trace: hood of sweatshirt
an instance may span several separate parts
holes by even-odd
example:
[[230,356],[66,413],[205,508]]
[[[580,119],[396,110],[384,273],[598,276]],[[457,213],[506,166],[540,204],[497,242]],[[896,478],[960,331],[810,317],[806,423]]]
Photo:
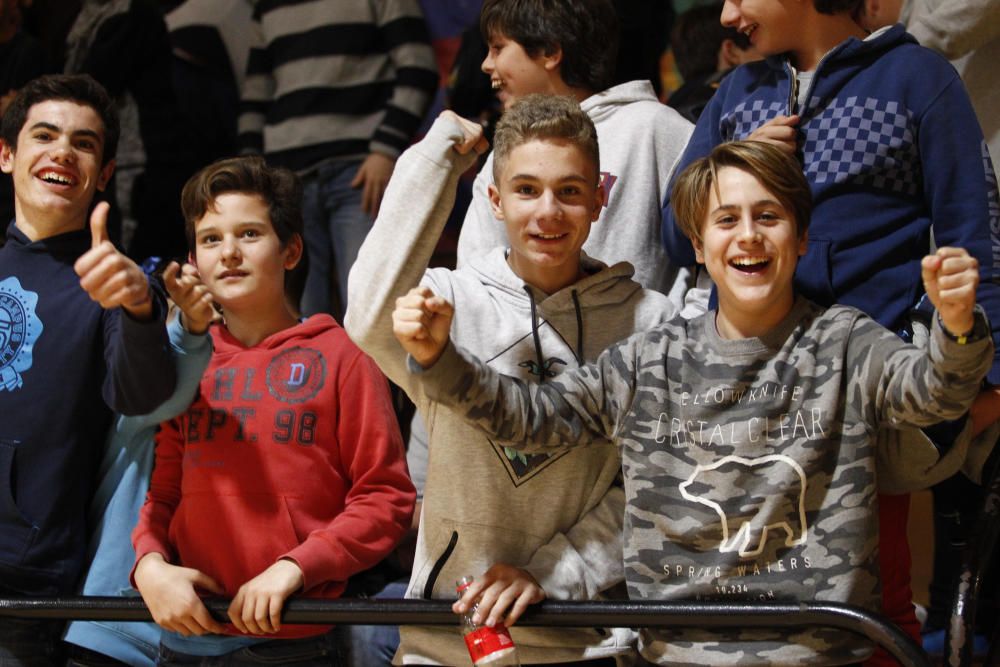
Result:
[[629,262],[620,262],[610,266],[583,253],[581,259],[581,268],[585,276],[573,284],[552,294],[548,294],[524,282],[510,267],[507,261],[507,249],[498,247],[470,264],[469,268],[485,286],[496,291],[499,297],[513,305],[526,304],[531,297],[550,314],[575,311],[572,294],[576,293],[582,304],[587,306],[618,304],[626,301],[642,287],[633,279],[634,269]]
[[6,245],[14,250],[50,255],[58,261],[73,263],[84,252],[90,248],[91,242],[91,236],[88,227],[69,231],[34,241],[29,238],[17,227],[15,222],[11,221],[7,229],[7,238]]
[[581,107],[596,124],[606,119],[617,112],[620,107],[637,102],[644,101],[658,102],[653,86],[648,80],[634,80],[617,85],[590,96],[581,102]]
[[[341,328],[334,318],[327,314],[316,314],[295,326],[279,331],[267,337],[251,348],[255,350],[272,350],[280,348],[298,339],[309,340],[329,330]],[[211,329],[214,348],[216,357],[239,353],[250,349],[237,339],[222,324],[214,324]]]
[[[809,108],[803,113],[806,119],[811,118],[817,110],[816,98],[824,99],[835,94],[864,73],[871,63],[898,48],[908,45],[912,48],[920,48],[914,37],[906,32],[904,26],[898,24],[875,33],[867,39],[848,38],[827,52],[816,66],[815,73],[810,80],[809,96],[806,102]],[[745,65],[747,72],[764,72],[771,70],[771,75],[779,81],[788,76],[787,87],[786,113],[796,109],[796,87],[794,83],[797,72],[787,53],[769,57],[762,61]]]
[[485,354],[490,349],[507,352],[517,347],[515,342],[530,334],[533,340],[534,355],[539,365],[565,344],[575,356],[572,366],[594,357],[611,343],[674,316],[673,305],[661,294],[644,291],[633,278],[634,268],[626,261],[609,266],[583,253],[581,267],[585,277],[550,295],[524,282],[508,265],[505,248],[497,248],[472,262],[459,272],[465,276],[464,280],[451,281],[452,290],[468,292],[465,298],[482,298],[484,290],[494,307],[492,316],[486,315],[473,321],[456,321],[458,329],[454,329],[455,341]]
[[[824,55],[816,69],[820,69],[835,63],[842,67],[866,67],[883,53],[905,43],[918,44],[917,40],[907,32],[903,24],[896,24],[872,35],[867,39],[848,38],[836,46]],[[770,56],[765,59],[766,64],[773,69],[784,70],[788,61],[788,53],[774,56]]]

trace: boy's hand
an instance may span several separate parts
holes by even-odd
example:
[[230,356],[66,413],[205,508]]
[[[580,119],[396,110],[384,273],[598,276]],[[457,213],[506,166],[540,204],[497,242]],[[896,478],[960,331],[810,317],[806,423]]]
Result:
[[182,323],[187,331],[193,334],[203,334],[214,320],[217,314],[213,306],[213,297],[201,280],[197,270],[192,264],[186,264],[182,267],[176,262],[170,262],[163,274],[163,282],[170,298],[180,309],[182,313]]
[[424,368],[432,367],[444,350],[448,341],[451,323],[454,313],[453,305],[424,286],[418,286],[410,290],[405,296],[397,298],[393,318],[393,332],[406,352],[412,356],[416,362]]
[[935,254],[924,257],[922,261],[922,278],[925,290],[948,332],[955,336],[960,336],[972,331],[974,324],[973,314],[976,301],[976,292],[979,282],[979,268],[978,261],[962,248],[942,247],[937,250]]
[[221,634],[224,627],[212,617],[194,589],[198,588],[220,595],[224,593],[221,587],[211,578],[199,571],[168,564],[160,553],[149,553],[140,560],[135,570],[134,577],[138,589],[157,624],[166,629],[186,636],[212,633]]
[[474,150],[478,155],[482,155],[489,150],[489,144],[484,135],[484,131],[482,125],[474,121],[466,119],[449,110],[444,110],[439,117],[443,118],[447,117],[453,120],[461,127],[463,134],[463,139],[454,146],[455,150],[460,154],[466,154]]
[[799,120],[799,115],[779,116],[771,119],[751,133],[747,140],[769,143],[789,154],[794,156],[797,146],[797,127]]
[[359,167],[357,172],[350,185],[353,189],[362,188],[362,199],[361,204],[362,210],[374,219],[377,215],[382,198],[393,171],[396,159],[373,151],[366,158]]
[[107,231],[107,221],[109,206],[105,201],[95,207],[90,219],[93,246],[76,261],[74,268],[80,279],[80,284],[90,297],[106,309],[122,306],[135,320],[148,321],[152,318],[152,297],[147,277],[134,262],[116,249],[109,239]]
[[291,560],[280,559],[263,572],[241,586],[231,603],[228,612],[231,621],[241,632],[259,635],[278,632],[281,626],[281,613],[284,602],[290,595],[302,587],[304,580],[303,573],[297,564]]
[[522,569],[499,563],[494,565],[481,577],[473,581],[465,590],[460,599],[453,604],[453,611],[459,615],[468,611],[479,597],[478,607],[473,617],[474,622],[492,627],[502,621],[508,627],[512,626],[524,612],[528,605],[540,602],[545,598],[545,592],[530,573]]

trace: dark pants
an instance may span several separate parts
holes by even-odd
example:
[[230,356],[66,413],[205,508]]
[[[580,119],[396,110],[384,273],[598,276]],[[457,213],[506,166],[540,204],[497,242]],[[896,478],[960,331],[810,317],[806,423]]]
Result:
[[319,636],[300,639],[273,640],[250,646],[222,656],[192,656],[173,651],[161,644],[156,664],[165,667],[176,667],[196,665],[200,667],[258,667],[264,665],[293,665],[299,667],[341,667],[333,631]]
[[77,645],[67,643],[66,647],[67,659],[65,663],[66,667],[128,667],[126,663],[120,661],[110,656],[105,655]]
[[60,638],[65,625],[63,620],[35,619],[25,619],[10,617],[0,617],[0,667],[49,667],[61,665],[64,661],[63,646]]

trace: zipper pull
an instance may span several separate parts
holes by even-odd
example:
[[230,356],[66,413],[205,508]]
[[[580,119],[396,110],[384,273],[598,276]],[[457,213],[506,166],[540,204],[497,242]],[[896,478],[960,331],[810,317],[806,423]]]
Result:
[[799,86],[799,82],[795,68],[788,62],[788,66],[790,73],[790,90],[788,104],[788,115],[790,116],[795,114],[796,110]]

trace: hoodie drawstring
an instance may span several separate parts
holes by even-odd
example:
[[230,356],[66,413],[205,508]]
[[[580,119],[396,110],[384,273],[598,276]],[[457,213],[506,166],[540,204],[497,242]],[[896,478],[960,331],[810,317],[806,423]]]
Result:
[[[532,329],[532,335],[536,353],[537,362],[540,369],[544,369],[544,361],[538,329],[536,304],[533,293],[528,284],[522,287],[528,295],[531,313]],[[582,366],[584,362],[583,349],[583,323],[582,312],[577,291],[575,289],[571,291],[577,325],[577,342],[576,357],[578,366]],[[545,374],[543,371],[540,375],[540,382],[545,382]]]
[[[537,324],[536,305],[532,290],[527,284],[522,287],[527,293],[529,300],[531,314],[532,328],[532,334],[535,347],[537,362],[540,370],[545,368],[541,347]],[[545,381],[545,372],[539,372],[539,382],[542,383]]]
[[575,308],[575,312],[577,323],[577,362],[579,366],[582,366],[584,362],[583,349],[583,321],[579,299],[577,291],[575,289],[571,291],[572,298]]

